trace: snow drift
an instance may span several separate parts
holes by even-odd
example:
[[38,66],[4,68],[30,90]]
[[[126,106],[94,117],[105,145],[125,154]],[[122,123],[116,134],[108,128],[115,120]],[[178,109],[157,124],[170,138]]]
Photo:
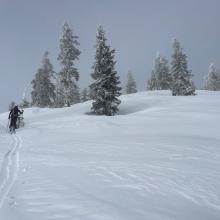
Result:
[[32,108],[25,111],[25,127],[18,130],[17,135],[10,135],[6,133],[7,119],[7,113],[0,115],[0,164],[1,168],[0,177],[0,220],[69,220],[78,219],[87,220],[184,220],[220,220],[220,212],[220,92],[197,91],[198,96],[182,97],[172,97],[168,91],[154,91],[122,96],[119,115],[112,117],[89,115],[91,102],[75,105],[69,108],[57,109],[46,109]]

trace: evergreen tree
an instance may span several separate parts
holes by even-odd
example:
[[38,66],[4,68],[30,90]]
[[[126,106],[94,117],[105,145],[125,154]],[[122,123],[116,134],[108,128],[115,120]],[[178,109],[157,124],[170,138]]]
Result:
[[12,101],[9,106],[8,110],[11,111],[16,105],[17,104],[13,101]]
[[191,71],[188,70],[187,57],[183,52],[179,42],[176,39],[173,44],[173,47],[174,51],[172,57],[171,67],[172,83],[172,94],[175,95],[195,95],[195,87],[192,81],[192,76]]
[[64,86],[59,80],[61,79],[58,79],[57,82],[56,92],[56,96],[55,107],[70,107],[72,103],[73,104],[80,103],[80,96],[79,87],[77,85],[73,87],[70,91],[69,96],[69,100],[65,99],[64,89],[63,86]]
[[151,76],[149,80],[147,82],[147,90],[156,90],[158,88],[157,84],[157,80],[156,75],[154,70],[152,70]]
[[21,107],[23,108],[27,108],[30,107],[30,104],[26,98],[25,97],[22,101]]
[[71,104],[75,104],[80,103],[80,90],[78,86],[76,84],[76,88],[75,86],[71,91],[71,93],[70,100]]
[[111,49],[111,47],[106,44],[107,39],[106,39],[104,30],[103,30],[102,26],[99,26],[97,35],[96,40],[97,41],[96,45],[96,49],[95,62],[93,66],[93,72],[91,75],[95,81],[90,85],[92,98],[94,100],[92,104],[92,110],[97,114],[112,116],[118,111],[118,105],[122,102],[118,98],[121,94],[121,89],[119,86],[120,82],[119,80],[119,76],[117,76],[117,71],[115,71],[115,65],[114,56],[115,50]]
[[[64,97],[64,99],[63,103],[68,103],[68,107],[70,105],[78,102],[78,100],[75,100],[76,96],[71,97],[77,93],[78,88],[75,79],[77,82],[79,78],[79,74],[77,69],[75,66],[75,61],[79,59],[80,51],[77,47],[79,44],[78,40],[78,36],[74,36],[72,31],[67,23],[65,23],[63,27],[63,35],[60,41],[60,52],[58,56],[58,62],[59,60],[61,66],[61,70],[59,73],[59,78],[58,82],[62,85],[58,85],[58,89],[61,96],[62,93]],[[60,105],[63,102],[59,102]]]
[[52,82],[54,76],[52,75],[54,74],[53,67],[48,57],[48,52],[45,52],[42,62],[42,67],[38,69],[38,70],[35,76],[35,79],[31,81],[33,89],[31,93],[32,97],[32,104],[33,106],[44,107],[51,107],[53,104],[55,97],[55,87],[53,83]]
[[84,102],[88,101],[90,98],[89,99],[89,94],[87,88],[83,89],[83,90],[81,94],[81,101]]
[[91,87],[91,84],[88,89],[89,89],[88,92],[89,101],[90,100],[92,100],[95,95]]
[[126,86],[126,90],[125,88],[126,94],[128,94],[137,93],[137,88],[136,83],[132,75],[132,72],[130,71],[129,70],[127,78],[128,80]]
[[220,72],[214,64],[210,64],[208,73],[205,79],[205,89],[208,90],[219,91],[220,89]]
[[170,89],[172,80],[172,78],[169,72],[169,68],[167,59],[164,57],[160,55],[158,55],[155,60],[154,63],[154,68],[152,72],[151,77],[148,81],[148,89],[151,90],[165,90]]
[[169,69],[168,60],[164,57],[160,55],[159,54],[158,61],[158,67],[156,68],[157,70],[158,77],[159,83],[158,81],[159,87],[160,90],[165,90],[170,89],[172,81],[172,78],[170,74]]

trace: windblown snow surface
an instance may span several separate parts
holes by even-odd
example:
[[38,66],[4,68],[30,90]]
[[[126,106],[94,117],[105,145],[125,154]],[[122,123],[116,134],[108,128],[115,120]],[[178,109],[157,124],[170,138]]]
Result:
[[25,110],[25,127],[18,130],[15,135],[11,135],[6,132],[7,120],[7,113],[0,115],[0,220],[7,220],[167,220],[220,220],[220,92],[197,91],[197,96],[187,97],[172,97],[168,91],[155,92],[142,92],[135,94],[122,96],[119,114],[113,117],[99,116],[87,114],[90,110],[91,102],[75,105],[69,108],[57,109],[47,109],[33,108]]

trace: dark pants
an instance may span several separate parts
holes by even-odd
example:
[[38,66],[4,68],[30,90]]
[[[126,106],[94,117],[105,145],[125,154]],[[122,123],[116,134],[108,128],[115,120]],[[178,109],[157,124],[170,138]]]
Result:
[[16,125],[17,119],[19,117],[12,117],[11,120],[10,125],[10,129],[14,129],[12,130],[16,129]]

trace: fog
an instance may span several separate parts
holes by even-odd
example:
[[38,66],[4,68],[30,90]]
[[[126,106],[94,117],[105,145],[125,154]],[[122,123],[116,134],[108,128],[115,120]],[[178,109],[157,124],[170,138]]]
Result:
[[153,60],[158,52],[170,59],[172,52],[172,42],[174,37],[180,41],[183,48],[188,57],[189,67],[194,75],[194,80],[198,88],[202,88],[203,78],[207,72],[209,64],[214,63],[220,67],[220,31],[219,27],[220,15],[219,11],[220,5],[220,1],[216,0],[187,0],[183,1],[169,0],[113,0],[109,1],[97,0],[61,0],[0,0],[0,25],[1,29],[0,44],[0,112],[7,111],[9,103],[14,100],[18,103],[21,102],[22,96],[25,90],[28,98],[31,91],[31,85],[30,83],[41,64],[41,59],[45,51],[49,51],[51,61],[54,66],[55,71],[59,71],[59,65],[57,61],[57,57],[59,52],[59,42],[62,32],[62,26],[66,21],[73,30],[74,34],[79,36],[80,48],[81,52],[80,59],[76,64],[80,74],[79,87],[83,89],[89,85],[91,81],[90,73],[94,58],[95,50],[94,48],[97,26],[101,24],[105,29],[108,42],[116,51],[117,70],[121,78],[122,87],[126,81],[128,69],[132,71],[137,83],[139,91],[146,90],[146,81],[150,74],[153,67]]

